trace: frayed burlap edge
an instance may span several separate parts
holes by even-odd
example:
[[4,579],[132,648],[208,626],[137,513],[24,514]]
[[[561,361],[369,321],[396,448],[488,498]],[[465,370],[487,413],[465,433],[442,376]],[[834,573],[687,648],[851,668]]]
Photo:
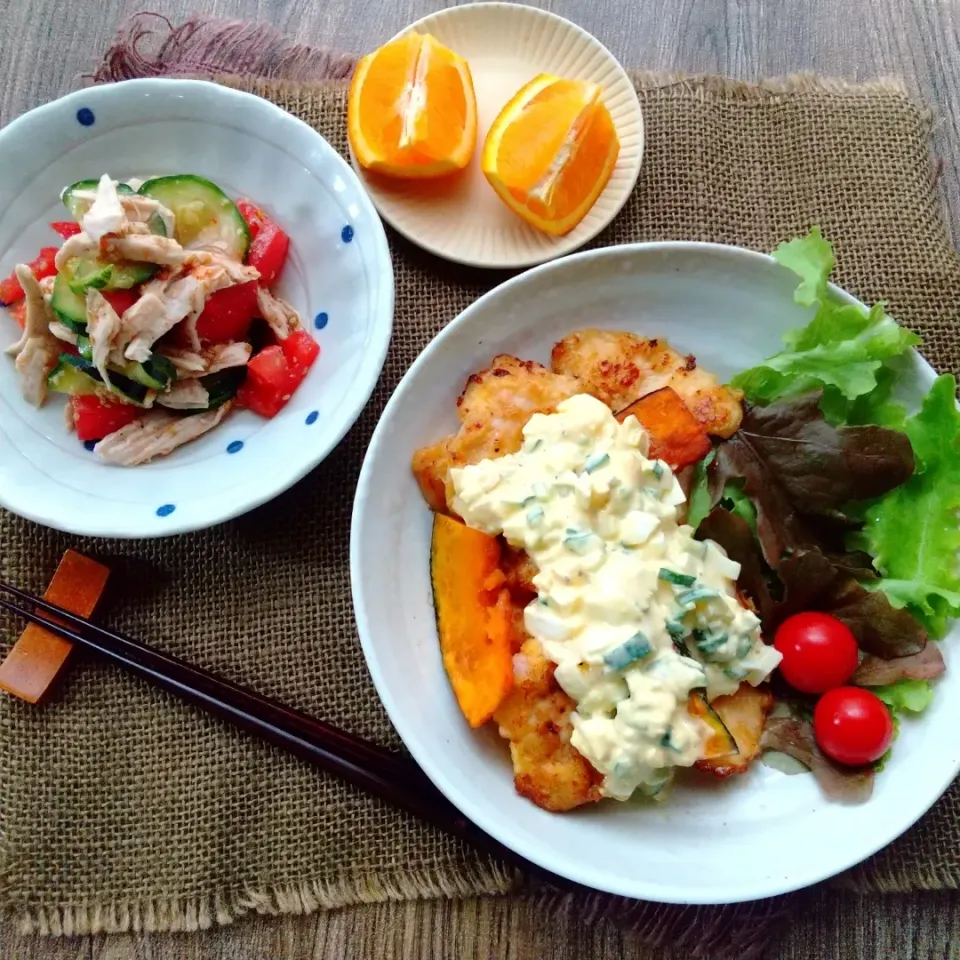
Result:
[[232,891],[222,890],[206,896],[118,901],[103,903],[12,906],[7,912],[13,919],[22,935],[68,936],[104,933],[143,932],[193,932],[227,924],[251,914],[267,915],[304,914],[356,904],[417,899],[448,899],[476,896],[481,888],[493,894],[505,894],[517,888],[518,878],[516,872],[494,864],[459,869],[458,875],[448,871],[438,871],[414,881],[399,872],[336,882],[309,881],[258,888],[251,886]]

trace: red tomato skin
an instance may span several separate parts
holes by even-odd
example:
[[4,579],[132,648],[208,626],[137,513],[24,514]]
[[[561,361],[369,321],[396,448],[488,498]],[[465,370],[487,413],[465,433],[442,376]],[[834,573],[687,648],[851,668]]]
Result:
[[20,327],[22,330],[25,326],[26,304],[25,300],[21,300],[7,307],[9,313]]
[[859,657],[856,639],[848,627],[838,619],[828,614],[810,611],[794,615],[786,619],[777,630],[773,644],[783,657],[779,667],[782,676],[793,688],[806,693],[822,693],[847,683],[857,668]]
[[270,287],[277,279],[281,273],[287,257],[290,242],[289,237],[275,222],[265,219],[250,247],[247,259],[248,264],[259,271],[261,284]]
[[82,228],[79,224],[73,221],[54,221],[49,224],[53,231],[65,239],[80,233]]
[[306,372],[316,360],[320,352],[319,344],[305,330],[295,330],[280,344],[284,355],[291,367],[302,369]]
[[[55,275],[57,271],[54,260],[58,251],[57,247],[45,247],[40,250],[38,256],[28,265],[38,281],[47,277]],[[7,278],[0,282],[0,305],[6,306],[24,298],[24,292],[14,271]]]
[[247,225],[252,240],[256,238],[264,222],[267,218],[263,210],[256,205],[253,201],[247,198],[241,198],[236,201],[236,205]]
[[138,419],[141,411],[133,406],[117,401],[104,400],[94,394],[88,396],[74,396],[70,398],[73,408],[75,429],[79,440],[83,441],[98,440]]
[[830,690],[821,697],[814,710],[814,732],[819,747],[827,756],[844,765],[861,766],[878,760],[889,748],[894,736],[893,722],[888,708],[875,694],[861,687],[842,686]]
[[204,308],[197,320],[196,331],[201,341],[209,343],[223,343],[244,340],[249,332],[250,325],[258,313],[257,292],[257,281],[250,281],[246,283],[226,288],[215,293],[208,299]]
[[267,346],[251,359],[247,367],[247,379],[238,392],[237,403],[266,418],[272,418],[282,410],[305,377],[319,353],[319,347],[310,335],[302,331],[294,331],[282,344]]
[[118,315],[121,315],[135,303],[139,298],[139,291],[135,288],[110,291],[102,291],[103,296],[112,307]]

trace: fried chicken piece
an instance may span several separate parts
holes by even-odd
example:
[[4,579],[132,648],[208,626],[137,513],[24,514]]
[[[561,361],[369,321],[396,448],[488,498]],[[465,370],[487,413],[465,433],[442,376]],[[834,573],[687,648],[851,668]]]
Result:
[[514,658],[514,687],[493,715],[501,736],[509,740],[517,793],[550,812],[563,812],[601,799],[600,787],[602,776],[571,744],[572,725],[570,717],[576,704],[559,686],[554,676],[554,665],[545,657],[538,641],[529,637]]
[[489,368],[471,375],[458,401],[458,415],[462,423],[458,432],[433,445],[417,450],[413,456],[412,468],[425,498],[432,510],[446,513],[453,489],[449,482],[449,469],[516,452],[522,444],[522,429],[534,413],[552,413],[561,401],[578,393],[593,392],[574,377],[559,375],[532,361],[523,361],[508,355],[498,355]]
[[708,433],[725,438],[736,432],[742,418],[742,392],[719,384],[714,375],[698,367],[694,356],[681,356],[665,340],[640,338],[633,333],[584,329],[573,333],[556,343],[552,351],[551,365],[554,373],[579,378],[583,384],[582,392],[588,392],[609,405],[614,412],[619,412],[641,397],[667,385],[679,394],[693,415]]

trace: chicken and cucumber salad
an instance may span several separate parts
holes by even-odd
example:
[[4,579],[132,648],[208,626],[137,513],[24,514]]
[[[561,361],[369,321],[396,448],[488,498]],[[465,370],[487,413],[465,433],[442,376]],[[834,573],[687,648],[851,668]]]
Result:
[[14,359],[23,401],[40,408],[52,393],[66,395],[65,426],[105,461],[124,466],[138,465],[166,454],[215,428],[233,407],[244,407],[267,418],[276,415],[292,396],[319,354],[319,346],[303,328],[297,310],[272,291],[286,263],[290,241],[285,231],[250,200],[233,200],[215,183],[190,173],[122,182],[105,175],[98,180],[83,180],[66,187],[60,196],[71,218],[49,224],[62,240],[60,247],[44,247],[30,264],[19,264],[0,285],[0,301],[22,330],[5,352]]

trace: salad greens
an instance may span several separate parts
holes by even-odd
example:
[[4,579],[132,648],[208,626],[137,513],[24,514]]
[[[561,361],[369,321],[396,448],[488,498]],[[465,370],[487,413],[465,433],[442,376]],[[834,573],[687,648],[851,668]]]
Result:
[[830,244],[815,226],[808,234],[780,245],[773,257],[800,277],[794,301],[816,310],[810,323],[785,335],[784,350],[736,376],[731,383],[743,390],[747,406],[740,430],[694,470],[688,517],[700,536],[718,540],[744,567],[743,588],[751,595],[768,631],[790,614],[808,608],[830,611],[849,625],[866,655],[853,681],[869,687],[897,714],[923,712],[934,696],[928,680],[944,672],[943,658],[926,636],[942,636],[949,618],[960,617],[960,424],[954,376],[937,377],[919,411],[911,415],[895,399],[900,359],[920,338],[897,324],[879,303],[868,309],[842,302],[827,284],[836,261]]
[[820,387],[829,391],[830,402],[835,414],[845,401],[853,401],[872,392],[878,385],[878,374],[885,360],[902,355],[909,347],[919,343],[921,338],[899,326],[885,311],[882,303],[865,312],[857,305],[845,304],[827,290],[827,282],[835,262],[830,245],[815,226],[808,235],[781,245],[772,256],[802,277],[794,301],[803,306],[818,305],[814,319],[805,327],[789,332],[784,338],[787,349],[736,376],[731,384],[742,389],[748,402],[765,403],[782,397],[799,395]]

